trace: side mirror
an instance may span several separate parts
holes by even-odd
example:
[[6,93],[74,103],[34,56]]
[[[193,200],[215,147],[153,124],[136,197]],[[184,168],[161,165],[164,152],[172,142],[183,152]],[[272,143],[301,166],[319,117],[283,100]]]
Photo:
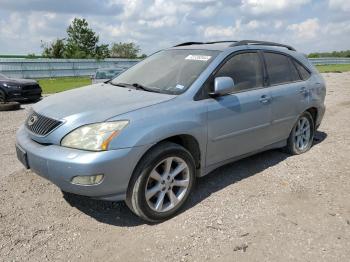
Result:
[[220,96],[228,94],[234,91],[234,82],[232,78],[230,77],[216,77],[214,80],[214,91],[209,95],[216,96]]

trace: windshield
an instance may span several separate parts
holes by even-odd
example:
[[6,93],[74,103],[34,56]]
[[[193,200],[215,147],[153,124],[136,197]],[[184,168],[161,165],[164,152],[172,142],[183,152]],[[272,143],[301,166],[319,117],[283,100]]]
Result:
[[136,84],[141,85],[149,89],[153,89],[163,93],[179,94],[184,92],[198,77],[202,72],[218,54],[220,51],[206,50],[171,50],[161,51],[145,59],[121,74],[112,80],[111,83],[115,85],[119,83],[129,84],[131,85]]
[[116,75],[122,71],[120,68],[120,70],[116,70],[113,69],[109,70],[98,70],[96,73],[95,78],[98,79],[111,79],[116,76]]

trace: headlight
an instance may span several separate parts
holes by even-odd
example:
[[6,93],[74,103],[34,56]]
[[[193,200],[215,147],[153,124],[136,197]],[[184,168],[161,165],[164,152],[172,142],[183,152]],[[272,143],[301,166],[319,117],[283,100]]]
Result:
[[130,121],[124,121],[108,122],[86,125],[78,128],[74,130],[63,138],[60,145],[67,147],[85,150],[96,151],[104,151],[108,149],[109,144],[113,138],[117,136],[120,132]]
[[16,89],[20,89],[21,87],[15,84],[10,84],[4,83],[3,85],[6,87]]

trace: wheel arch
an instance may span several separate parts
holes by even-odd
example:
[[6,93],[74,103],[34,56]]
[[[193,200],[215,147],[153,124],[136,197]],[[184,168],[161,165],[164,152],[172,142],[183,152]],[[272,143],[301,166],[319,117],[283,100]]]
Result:
[[194,136],[187,134],[180,134],[176,135],[172,135],[165,138],[160,139],[160,140],[152,144],[152,146],[147,149],[139,160],[136,166],[138,165],[138,164],[145,155],[155,147],[162,143],[167,142],[171,142],[179,145],[183,147],[190,152],[194,159],[196,167],[198,170],[201,166],[201,161],[202,157],[200,146],[198,141]]
[[190,152],[194,159],[195,163],[197,169],[199,169],[201,165],[201,152],[200,148],[199,143],[196,138],[191,135],[185,134],[181,134],[179,135],[175,135],[164,139],[158,142],[157,144],[168,141],[171,142],[175,143],[181,146],[182,146]]
[[201,158],[202,160],[200,146],[198,141],[194,136],[187,134],[177,134],[179,135],[174,135],[164,138],[160,140],[155,143],[145,151],[139,159],[134,167],[131,178],[130,178],[128,186],[128,191],[130,187],[130,184],[134,176],[135,171],[144,157],[154,148],[160,144],[166,142],[171,142],[179,145],[184,147],[187,151],[188,150],[193,157],[195,162],[195,166],[197,170],[197,176],[201,166]]
[[4,100],[6,101],[8,99],[8,95],[5,89],[0,85],[0,93],[1,91],[4,95]]
[[0,84],[0,91],[2,91],[6,96],[7,94],[7,90],[6,92],[5,88],[3,88]]
[[311,115],[313,119],[314,123],[314,125],[316,125],[318,114],[318,109],[315,107],[311,107],[307,109],[306,112],[309,112]]

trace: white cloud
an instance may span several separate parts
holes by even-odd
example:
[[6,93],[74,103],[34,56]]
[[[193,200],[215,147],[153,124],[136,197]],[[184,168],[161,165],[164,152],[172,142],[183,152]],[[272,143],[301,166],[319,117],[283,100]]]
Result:
[[246,25],[249,30],[256,30],[265,26],[268,25],[268,22],[264,21],[252,20],[248,22],[247,25]]
[[300,23],[296,24],[292,24],[288,26],[288,30],[289,30],[293,31],[300,41],[301,40],[309,40],[314,39],[317,35],[320,29],[319,20],[316,18],[311,18],[313,19],[308,19]]
[[231,26],[227,27],[219,26],[209,26],[205,28],[203,28],[203,34],[206,39],[214,40],[215,39],[231,39],[235,38],[236,33],[237,35],[238,29],[235,27]]
[[150,6],[143,15],[143,16],[148,17],[154,17],[167,16],[183,14],[187,12],[191,11],[191,7],[188,5],[181,2],[174,1],[156,0],[155,0],[152,6],[151,4]]
[[[198,10],[198,15],[202,17],[208,18],[212,17],[217,14],[219,10],[217,10],[221,7],[215,6],[206,6],[205,8]],[[220,4],[219,2],[218,4]]]
[[159,28],[175,26],[178,22],[177,17],[173,16],[168,16],[170,17],[165,16],[158,19],[152,20],[146,20],[142,19],[137,22],[141,25],[147,25],[148,27],[155,28]]
[[[131,17],[141,11],[142,1],[140,0],[124,0],[123,2],[122,0],[123,6],[123,15],[122,13],[123,18],[127,18]],[[120,2],[119,0],[116,2]]]
[[275,29],[279,29],[282,28],[283,24],[284,26],[284,22],[280,20],[276,20],[278,21],[274,21],[274,27]]
[[24,22],[23,18],[22,17],[19,13],[15,12],[8,17],[8,19],[4,19],[0,20],[0,33],[1,37],[8,38],[12,38],[12,37],[16,38],[20,36],[17,34],[21,32],[20,31]]
[[[346,0],[329,0],[329,4],[330,8],[337,10],[340,10],[346,12],[350,12],[350,1]],[[350,14],[349,15],[350,17]]]
[[47,28],[47,24],[49,24],[58,16],[54,13],[42,13],[39,17],[37,13],[33,13],[28,16],[28,25],[29,29],[32,34],[36,34],[46,30]]
[[[350,35],[350,20],[347,21],[339,22],[335,22],[327,24],[324,28],[324,33],[331,36],[339,36]],[[348,18],[350,19],[350,17]]]
[[253,14],[264,14],[285,11],[289,11],[293,9],[297,8],[310,2],[310,0],[242,0],[242,10],[248,11],[249,12]]
[[205,26],[201,26],[198,31],[200,36],[202,40],[208,41],[223,40],[230,40],[239,39],[241,36],[241,32],[244,31],[248,30],[247,24],[242,24],[242,20],[236,20],[234,24],[235,25],[227,26],[219,26],[221,25],[215,26],[211,25]]
[[[93,30],[99,34],[102,43],[133,41],[140,46],[143,52],[149,54],[180,42],[191,41],[208,41],[234,39],[252,39],[282,42],[297,46],[301,51],[306,52],[346,48],[350,40],[349,17],[350,1],[330,0],[320,0],[316,1],[306,0],[162,0],[79,0],[72,1],[64,0],[54,2],[42,0],[0,0],[0,53],[14,53],[23,54],[35,52],[41,53],[40,40],[51,41],[58,37],[65,37],[67,27],[74,17],[86,18]],[[335,40],[330,41],[330,34]]]

